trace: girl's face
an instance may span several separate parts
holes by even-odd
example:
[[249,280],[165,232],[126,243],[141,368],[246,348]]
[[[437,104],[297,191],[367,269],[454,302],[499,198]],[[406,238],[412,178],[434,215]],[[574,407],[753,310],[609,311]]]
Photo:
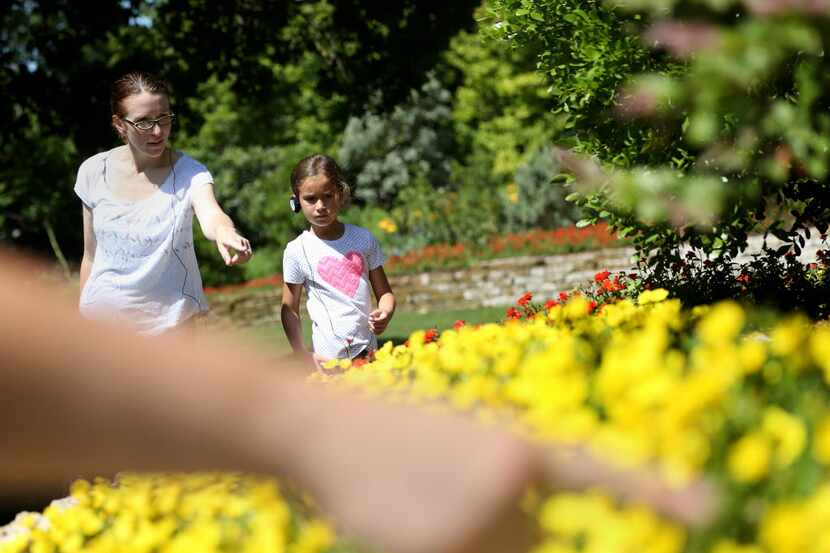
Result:
[[329,180],[325,175],[316,175],[303,179],[298,188],[298,196],[303,214],[312,226],[318,228],[326,228],[336,223],[342,200],[342,194],[337,185]]
[[[113,123],[122,137],[134,150],[149,158],[158,158],[165,153],[168,139],[171,131],[172,121],[168,96],[161,94],[142,91],[140,93],[131,95],[122,100],[123,117],[113,115]],[[154,125],[148,130],[141,130],[134,125],[149,122]]]

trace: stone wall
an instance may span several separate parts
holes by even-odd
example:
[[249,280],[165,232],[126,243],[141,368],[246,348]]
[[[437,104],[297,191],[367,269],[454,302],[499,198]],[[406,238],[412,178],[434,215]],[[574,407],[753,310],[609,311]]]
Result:
[[[544,256],[530,256],[479,261],[464,269],[434,271],[426,273],[392,276],[390,281],[398,302],[399,309],[422,312],[451,309],[512,305],[522,293],[530,291],[539,296],[552,297],[561,290],[568,290],[591,279],[596,272],[603,269],[614,271],[629,269],[633,248],[610,248],[596,251]],[[281,287],[265,287],[224,294],[210,294],[211,310],[208,320],[213,324],[253,325],[279,322]]]
[[[409,311],[426,312],[439,310],[512,305],[519,296],[528,291],[540,299],[552,298],[560,291],[572,289],[587,282],[600,270],[627,271],[632,269],[631,258],[634,252],[633,248],[610,248],[594,251],[543,256],[530,256],[479,261],[464,269],[435,271],[426,273],[389,277],[400,308]],[[211,312],[208,318],[210,324],[227,324],[243,326],[279,322],[281,287],[264,287],[226,294],[214,294],[210,296]],[[800,257],[801,262],[814,261],[820,243],[816,232],[806,245]],[[761,252],[763,237],[750,237],[750,248],[737,261],[742,262],[749,261],[753,253]],[[771,237],[767,244],[774,248],[779,242]]]

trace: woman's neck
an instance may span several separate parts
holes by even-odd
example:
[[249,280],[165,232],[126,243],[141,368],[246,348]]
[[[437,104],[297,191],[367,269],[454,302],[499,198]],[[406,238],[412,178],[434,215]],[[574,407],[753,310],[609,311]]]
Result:
[[172,151],[168,148],[165,149],[161,156],[155,157],[146,156],[132,146],[128,144],[125,150],[125,157],[130,167],[134,169],[137,174],[145,172],[150,169],[168,166],[172,164]]
[[312,225],[312,232],[319,238],[325,240],[336,240],[343,236],[345,229],[345,225],[341,222],[336,220],[331,224],[325,227],[319,227]]

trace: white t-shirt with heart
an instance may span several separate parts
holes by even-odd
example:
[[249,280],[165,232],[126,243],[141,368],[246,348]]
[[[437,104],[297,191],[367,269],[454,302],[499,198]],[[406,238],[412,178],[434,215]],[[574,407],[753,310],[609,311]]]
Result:
[[377,349],[377,338],[370,330],[368,318],[372,308],[372,291],[368,272],[383,265],[384,255],[379,243],[367,229],[346,223],[343,235],[335,240],[324,240],[307,230],[287,245],[283,257],[283,278],[286,283],[303,284],[308,298],[307,307],[312,323],[313,351],[327,358],[353,358],[366,349],[372,351]]

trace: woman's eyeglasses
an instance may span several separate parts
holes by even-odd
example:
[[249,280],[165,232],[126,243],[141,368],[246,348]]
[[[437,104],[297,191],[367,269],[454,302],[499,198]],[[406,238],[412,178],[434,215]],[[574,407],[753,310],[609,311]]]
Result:
[[173,113],[169,113],[154,119],[143,119],[135,122],[125,118],[121,118],[140,132],[149,132],[157,125],[161,128],[165,128],[171,125],[175,116]]

